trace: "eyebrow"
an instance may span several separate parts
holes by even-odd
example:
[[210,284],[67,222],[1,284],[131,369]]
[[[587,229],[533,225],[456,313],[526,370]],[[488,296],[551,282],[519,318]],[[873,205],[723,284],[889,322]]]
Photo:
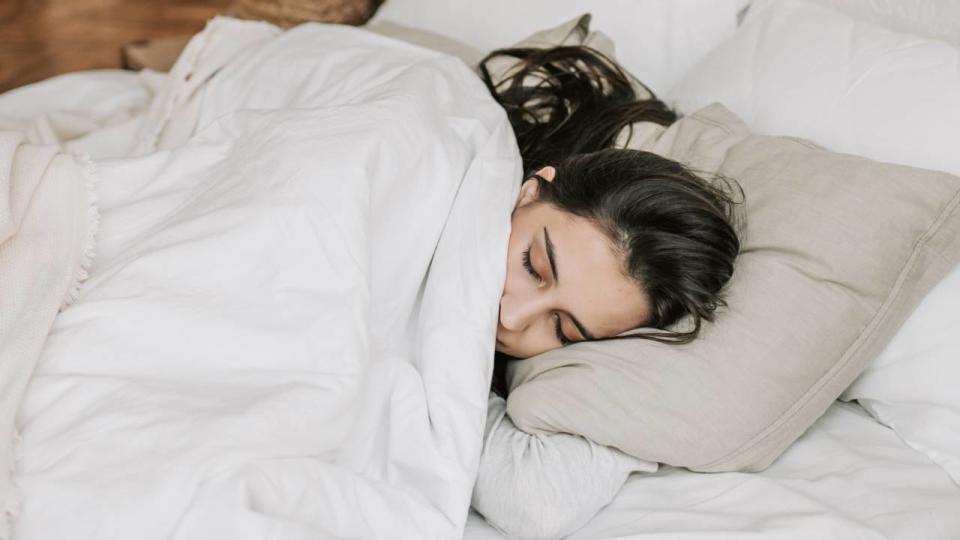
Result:
[[[543,227],[547,258],[552,271],[555,282],[559,283],[554,251],[554,246],[551,240],[546,226]],[[572,322],[581,334],[588,340],[596,340],[595,336],[574,316],[568,312],[567,313]]]

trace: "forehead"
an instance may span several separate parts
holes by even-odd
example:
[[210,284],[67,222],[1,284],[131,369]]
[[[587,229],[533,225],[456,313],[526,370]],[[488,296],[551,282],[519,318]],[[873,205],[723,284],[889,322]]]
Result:
[[635,328],[643,322],[648,312],[646,298],[639,284],[625,275],[623,258],[600,227],[592,221],[560,210],[548,204],[539,204],[535,210],[540,230],[535,233],[542,236],[542,229],[546,227],[554,247],[558,278],[558,294],[564,309],[572,314],[599,337],[611,336]]

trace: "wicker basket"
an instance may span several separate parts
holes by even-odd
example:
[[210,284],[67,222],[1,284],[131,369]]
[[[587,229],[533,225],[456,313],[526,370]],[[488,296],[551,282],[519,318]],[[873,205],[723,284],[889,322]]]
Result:
[[309,21],[361,25],[369,19],[383,0],[235,0],[228,11],[229,15],[246,19],[264,20],[282,27],[288,27]]

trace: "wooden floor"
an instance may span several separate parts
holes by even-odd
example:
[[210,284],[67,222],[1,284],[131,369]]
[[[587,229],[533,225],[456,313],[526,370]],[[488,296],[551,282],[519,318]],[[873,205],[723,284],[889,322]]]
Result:
[[119,68],[121,60],[120,51],[123,44],[136,40],[170,36],[191,35],[202,29],[206,21],[215,14],[224,12],[231,0],[0,0],[0,92],[65,72],[98,68]]

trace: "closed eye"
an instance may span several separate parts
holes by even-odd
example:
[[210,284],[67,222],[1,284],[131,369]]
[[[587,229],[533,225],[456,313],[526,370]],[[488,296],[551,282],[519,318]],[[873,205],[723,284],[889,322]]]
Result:
[[543,280],[540,274],[533,268],[530,257],[531,246],[526,249],[523,253],[523,265],[527,270],[530,275],[534,277],[537,281],[542,282]]
[[[531,276],[539,282],[543,281],[542,276],[533,268],[530,257],[531,246],[524,250],[522,255],[523,261],[523,265]],[[558,341],[564,346],[574,342],[570,339],[563,333],[562,326],[562,322],[559,314],[554,314],[555,324],[555,330]]]
[[555,320],[555,324],[556,334],[558,339],[563,346],[567,345],[573,342],[573,340],[571,340],[565,336],[562,330],[561,319],[559,313],[554,315]]

